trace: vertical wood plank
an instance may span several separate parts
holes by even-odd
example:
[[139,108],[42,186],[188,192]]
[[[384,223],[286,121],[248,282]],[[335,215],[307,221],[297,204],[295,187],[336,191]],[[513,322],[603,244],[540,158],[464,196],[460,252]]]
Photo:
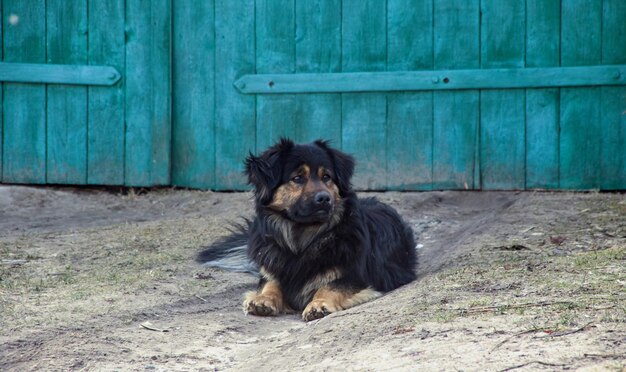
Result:
[[[520,89],[497,90],[482,90],[480,98],[480,145],[481,189],[524,189],[525,185],[525,91]],[[481,68],[524,68],[525,30],[525,3],[520,1],[506,2],[495,0],[481,0]]]
[[[526,97],[526,188],[542,188],[549,189],[558,188],[559,181],[559,91],[556,87],[552,89],[527,89]],[[526,67],[559,67],[560,31],[560,3],[552,0],[527,0],[526,49]]]
[[[117,185],[124,185],[124,138],[125,134],[124,113],[124,89],[125,73],[122,80],[112,87],[102,87],[92,86],[88,88],[87,179],[88,184]],[[88,5],[88,42],[89,48],[88,57],[90,65],[106,65],[114,67],[123,73],[125,62],[125,23],[124,0],[113,0],[109,1],[89,0]]]
[[[256,42],[256,73],[293,73],[295,69],[295,0],[256,0],[256,28],[255,32]],[[294,95],[282,94],[280,95],[258,95],[256,105],[256,148],[261,152],[282,137],[295,138],[296,130],[297,100]]]
[[221,189],[246,189],[246,182],[242,174],[243,168],[243,160],[249,151],[255,151],[255,96],[239,94],[232,83],[245,74],[251,74],[255,72],[255,39],[254,35],[255,11],[254,2],[243,2],[227,0],[216,0],[215,14],[216,40],[216,65],[215,70],[216,99],[216,188]]
[[[417,93],[395,93],[387,95],[387,143],[386,147],[387,163],[387,188],[406,190],[432,190],[432,143],[433,137],[432,116],[433,92],[419,92]],[[388,43],[388,71],[429,70],[433,68],[433,1],[414,2],[409,5],[404,0],[389,0],[387,33]]]
[[173,8],[173,102],[172,143],[172,181],[174,185],[191,187],[212,188],[215,184],[215,27],[214,1],[202,1],[178,0]]
[[[601,125],[602,129],[601,138],[601,167],[600,188],[609,190],[626,189],[626,87],[603,87],[601,93]],[[626,2],[618,0],[604,0],[602,12],[602,64],[626,64]]]
[[[2,182],[3,176],[3,158],[4,154],[3,149],[4,134],[3,125],[3,116],[4,111],[3,98],[4,84],[0,82],[0,182]],[[2,47],[3,43],[4,28],[3,25],[5,17],[3,11],[3,5],[1,0],[0,2],[0,60],[4,61],[4,52]]]
[[[87,87],[79,86],[49,85],[47,93],[47,182],[55,184],[85,184],[87,179]],[[47,62],[55,64],[87,64],[87,5],[85,0],[68,2],[63,0],[47,0],[46,5],[46,22]]]
[[[562,88],[560,99],[560,187],[566,189],[598,188],[600,184],[601,144],[601,135],[602,131],[600,113],[601,88]],[[601,30],[602,8],[601,0],[562,1],[561,30],[562,45],[561,50],[561,66],[590,65],[601,64]]]
[[[337,72],[341,70],[341,0],[296,0],[296,43],[295,47],[296,61],[296,73],[307,73],[318,72],[322,73]],[[341,96],[337,94],[307,94],[297,96],[297,113],[295,138],[301,142],[308,142],[321,138],[330,140],[337,146],[341,145]]]
[[134,186],[164,185],[170,183],[171,103],[171,86],[170,77],[171,69],[170,52],[171,16],[170,12],[171,6],[170,1],[161,1],[146,3],[139,0],[127,0],[126,7],[127,38],[126,49],[126,131],[125,154],[125,185]]
[[[477,153],[478,139],[479,93],[475,89],[461,92],[442,91],[433,93],[433,189],[472,189],[480,187],[479,166]],[[479,11],[478,2],[469,2],[458,0],[441,2],[434,1],[434,69],[465,69],[478,68],[480,64],[480,56]]]
[[[354,155],[358,160],[353,183],[357,189],[383,189],[386,185],[386,130],[387,102],[385,94],[371,93],[342,94],[342,146],[345,151]],[[386,2],[375,0],[343,0],[342,5],[342,71],[346,72],[361,71],[384,71],[386,67]]]
[[[3,138],[4,148],[2,181],[9,183],[46,183],[46,89],[43,85],[4,83],[4,103],[3,112],[4,134]],[[45,63],[45,21],[46,17],[44,0],[32,1],[27,2],[19,0],[3,0],[2,6],[3,14],[3,53],[5,62],[20,62]]]

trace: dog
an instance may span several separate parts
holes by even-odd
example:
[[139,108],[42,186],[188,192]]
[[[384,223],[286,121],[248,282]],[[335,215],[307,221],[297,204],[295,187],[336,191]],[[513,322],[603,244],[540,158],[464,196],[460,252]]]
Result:
[[254,189],[255,216],[225,238],[213,244],[197,256],[199,262],[236,271],[259,272],[260,278],[257,290],[246,293],[243,305],[244,313],[262,316],[273,316],[282,313],[301,312],[303,321],[311,321],[374,299],[415,279],[417,262],[416,247],[412,230],[393,208],[373,198],[358,198],[352,188],[351,181],[355,165],[354,159],[349,155],[331,147],[328,141],[320,140],[307,144],[296,144],[291,140],[283,138],[258,156],[250,154],[245,161],[245,173]]

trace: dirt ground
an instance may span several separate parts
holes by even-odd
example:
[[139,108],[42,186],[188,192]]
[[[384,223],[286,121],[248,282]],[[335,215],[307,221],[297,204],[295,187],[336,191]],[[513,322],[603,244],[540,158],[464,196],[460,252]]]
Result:
[[244,315],[240,308],[243,292],[254,287],[257,279],[248,274],[230,273],[197,265],[192,258],[201,248],[227,232],[227,223],[251,213],[250,194],[161,189],[154,190],[51,188],[0,186],[0,371],[53,370],[131,370],[138,371],[195,370],[314,371],[325,370],[624,370],[626,363],[626,195],[622,193],[472,192],[377,193],[378,198],[395,206],[416,231],[420,261],[418,280],[377,300],[306,324],[296,315],[267,318]]

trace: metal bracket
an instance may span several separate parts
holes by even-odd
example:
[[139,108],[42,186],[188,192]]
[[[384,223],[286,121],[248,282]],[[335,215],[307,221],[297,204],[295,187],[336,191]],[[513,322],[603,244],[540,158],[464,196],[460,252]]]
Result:
[[32,83],[67,84],[76,85],[91,85],[110,86],[115,84],[121,79],[121,75],[114,67],[108,66],[72,65],[39,64],[19,63],[12,63],[0,62],[0,81],[5,82]]
[[380,92],[436,90],[485,89],[532,88],[614,85],[626,85],[626,65],[604,65],[594,66],[502,69],[445,70],[423,71],[333,73],[272,74],[244,75],[233,84],[241,93],[250,94],[295,93],[335,93],[358,92]]

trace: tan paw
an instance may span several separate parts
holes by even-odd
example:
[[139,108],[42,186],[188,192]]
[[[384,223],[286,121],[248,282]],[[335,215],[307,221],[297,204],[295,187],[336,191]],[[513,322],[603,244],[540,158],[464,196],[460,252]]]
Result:
[[243,310],[245,314],[249,314],[261,316],[274,316],[279,314],[281,307],[282,309],[281,301],[275,297],[261,294],[252,293],[246,297],[243,303]]
[[305,321],[310,321],[322,318],[330,314],[338,311],[342,309],[335,304],[324,299],[315,299],[307,305],[302,314],[302,319]]

